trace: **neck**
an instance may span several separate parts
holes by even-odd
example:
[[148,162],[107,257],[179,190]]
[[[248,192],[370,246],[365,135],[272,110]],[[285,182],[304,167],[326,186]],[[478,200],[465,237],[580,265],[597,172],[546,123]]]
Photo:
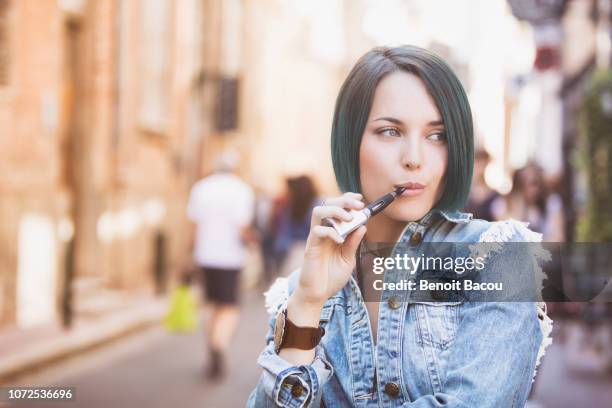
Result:
[[388,217],[383,212],[369,220],[367,226],[367,230],[365,238],[365,242],[393,243],[397,241],[406,224],[406,222],[394,220]]

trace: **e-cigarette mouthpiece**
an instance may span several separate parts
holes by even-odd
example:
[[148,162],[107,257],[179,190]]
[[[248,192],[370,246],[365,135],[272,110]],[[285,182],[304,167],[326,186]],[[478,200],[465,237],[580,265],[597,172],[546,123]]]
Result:
[[404,187],[398,187],[393,192],[389,193],[382,197],[372,203],[367,207],[371,211],[370,217],[375,215],[382,211],[396,199],[406,188]]
[[391,204],[406,188],[404,187],[398,187],[397,189],[376,200],[360,211],[352,210],[349,212],[354,218],[350,221],[341,221],[330,218],[324,218],[321,225],[333,227],[343,240],[352,232],[361,226],[366,224],[369,218],[379,213]]

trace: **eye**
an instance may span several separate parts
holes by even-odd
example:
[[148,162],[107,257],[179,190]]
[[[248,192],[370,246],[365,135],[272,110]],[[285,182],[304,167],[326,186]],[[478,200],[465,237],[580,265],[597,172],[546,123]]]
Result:
[[401,136],[401,135],[398,129],[394,128],[384,128],[382,129],[381,129],[376,133],[381,134],[386,136],[397,137]]
[[443,142],[446,141],[447,137],[446,136],[446,132],[442,131],[438,131],[438,132],[433,133],[428,136],[428,139],[435,141]]

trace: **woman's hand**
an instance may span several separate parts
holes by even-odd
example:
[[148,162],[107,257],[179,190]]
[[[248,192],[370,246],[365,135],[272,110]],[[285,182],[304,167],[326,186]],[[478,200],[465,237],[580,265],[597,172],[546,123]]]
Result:
[[329,199],[322,205],[314,208],[311,223],[310,233],[307,240],[303,264],[298,284],[291,300],[301,306],[315,310],[320,309],[327,299],[343,287],[350,277],[356,263],[356,255],[357,248],[366,231],[366,227],[362,226],[350,234],[344,241],[333,228],[321,225],[321,221],[325,218],[331,217],[341,221],[350,221],[352,217],[348,210],[362,210],[365,205],[362,201],[362,195],[348,192],[339,197]]

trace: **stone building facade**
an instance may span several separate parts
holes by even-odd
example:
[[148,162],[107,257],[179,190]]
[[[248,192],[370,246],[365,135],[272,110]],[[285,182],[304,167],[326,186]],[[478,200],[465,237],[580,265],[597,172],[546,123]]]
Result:
[[124,290],[153,288],[161,279],[154,274],[163,261],[167,271],[183,259],[186,228],[184,214],[186,194],[201,166],[201,152],[207,138],[213,140],[211,91],[205,89],[206,66],[215,67],[213,51],[219,35],[207,21],[222,9],[221,1],[185,0],[1,0],[0,9],[0,205],[0,325],[26,327],[59,319],[65,311],[67,293],[73,304],[87,288],[98,287]]

